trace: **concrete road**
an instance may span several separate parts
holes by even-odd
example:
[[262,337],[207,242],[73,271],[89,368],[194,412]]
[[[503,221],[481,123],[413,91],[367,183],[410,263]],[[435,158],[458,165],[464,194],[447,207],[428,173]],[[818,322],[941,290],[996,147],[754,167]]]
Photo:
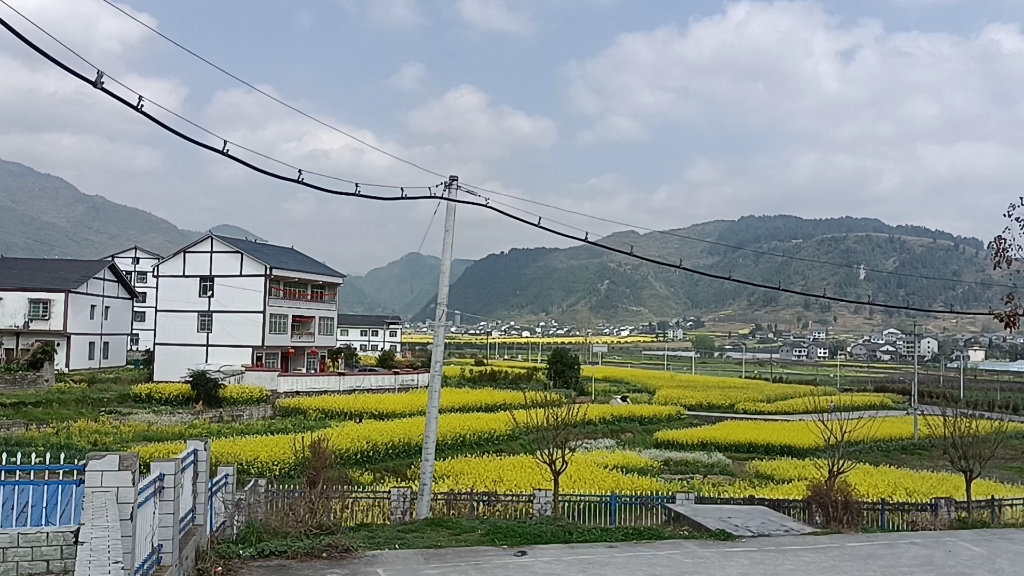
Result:
[[1024,530],[1006,529],[886,534],[781,537],[732,542],[685,541],[631,544],[607,544],[527,547],[525,556],[514,557],[515,549],[475,548],[417,551],[394,551],[374,552],[352,560],[337,562],[271,562],[254,564],[241,572],[247,576],[530,576],[672,575],[703,576],[990,576],[1024,575]]

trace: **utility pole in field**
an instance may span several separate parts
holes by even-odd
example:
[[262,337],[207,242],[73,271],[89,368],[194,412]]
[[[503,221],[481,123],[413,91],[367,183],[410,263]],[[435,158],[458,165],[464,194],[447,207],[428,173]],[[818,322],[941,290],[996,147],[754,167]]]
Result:
[[918,344],[917,321],[915,320],[913,324],[914,336],[914,346],[913,350],[914,360],[914,375],[912,391],[913,429],[915,441],[919,439],[919,417],[918,394]]
[[[445,221],[436,309],[430,372],[428,384],[428,402],[424,438],[422,450],[419,488],[417,500],[417,519],[425,519],[430,517],[432,490],[434,475],[436,446],[438,430],[444,355],[445,336],[447,325],[447,312],[450,282],[456,208],[455,202],[448,202],[446,206]],[[450,199],[456,198],[458,187],[458,176],[449,176],[444,191]]]

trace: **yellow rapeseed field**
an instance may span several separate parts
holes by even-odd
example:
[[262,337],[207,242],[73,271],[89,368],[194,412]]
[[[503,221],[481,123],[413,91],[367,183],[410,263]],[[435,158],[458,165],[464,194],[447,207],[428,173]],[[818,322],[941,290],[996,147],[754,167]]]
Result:
[[[688,448],[715,449],[725,452],[745,452],[778,455],[798,455],[824,447],[816,423],[811,421],[749,421],[733,420],[702,427],[673,430],[662,430],[655,433],[655,440],[661,445]],[[854,435],[853,441],[858,443],[903,441],[913,439],[913,417],[874,418]],[[923,421],[920,426],[921,437],[928,437],[931,428]],[[1024,425],[1014,424],[1015,428],[1024,430]]]
[[[427,402],[427,389],[400,393],[331,395],[290,398],[279,400],[276,405],[278,415],[330,419],[388,419],[425,414]],[[532,392],[525,398],[522,392],[492,389],[445,388],[442,393],[441,412],[494,412],[523,407],[528,402],[556,402],[561,398],[549,393]]]
[[[149,383],[134,385],[131,389],[130,394],[133,401],[138,403],[174,406],[187,406],[193,403],[193,396],[190,386],[184,383]],[[258,386],[238,385],[229,384],[223,387],[220,395],[225,406],[251,405],[265,403],[270,395],[269,391]]]
[[804,414],[825,412],[830,411],[890,410],[895,408],[898,401],[902,401],[901,397],[886,394],[864,393],[823,396],[807,396],[772,402],[743,402],[735,405],[734,409],[736,413],[767,415]]
[[[380,463],[413,456],[419,452],[422,442],[425,420],[422,416],[392,420],[368,420],[361,423],[348,422],[322,431],[330,440],[341,465]],[[296,473],[300,453],[296,451],[301,438],[310,435],[282,434],[214,439],[212,450],[214,464],[236,464],[243,475],[266,477],[287,477]],[[515,431],[508,413],[467,413],[463,414],[445,414],[440,417],[438,447],[447,450],[481,449],[509,439]],[[593,405],[587,408],[586,421],[592,424],[634,422],[651,423],[679,418],[684,412],[679,408],[643,405],[626,406]],[[184,443],[176,442],[139,446],[138,450],[144,462],[173,456],[184,448]]]
[[[875,501],[884,498],[890,501],[907,502],[923,502],[935,497],[951,497],[961,500],[966,498],[963,479],[960,475],[942,472],[922,471],[893,467],[861,464],[845,477],[851,484],[859,499]],[[704,488],[710,493],[739,497],[751,494],[759,497],[801,499],[807,496],[808,483],[822,478],[822,473],[814,460],[783,459],[759,460],[750,463],[748,469],[755,479],[735,484]],[[1024,486],[1004,483],[988,480],[978,480],[972,485],[975,499],[1024,497]]]
[[[461,457],[443,460],[437,463],[435,489],[441,491],[464,491],[469,490],[511,493],[528,493],[536,489],[550,489],[552,485],[550,474],[546,468],[529,455],[482,455]],[[629,473],[622,471],[638,468],[657,469],[658,463],[633,452],[615,451],[611,452],[591,452],[578,454],[573,458],[567,471],[559,481],[562,492],[605,494],[613,492],[627,493],[668,492],[671,486],[658,478]]]

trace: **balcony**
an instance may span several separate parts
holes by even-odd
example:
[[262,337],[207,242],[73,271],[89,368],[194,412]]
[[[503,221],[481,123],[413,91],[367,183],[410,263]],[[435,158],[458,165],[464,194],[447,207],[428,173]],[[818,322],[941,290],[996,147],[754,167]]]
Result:
[[335,292],[308,291],[277,287],[272,285],[269,292],[268,301],[268,306],[296,308],[316,310],[337,310],[337,296]]
[[290,336],[290,340],[293,342],[314,342],[316,337],[314,331],[302,332],[297,332],[293,331]]

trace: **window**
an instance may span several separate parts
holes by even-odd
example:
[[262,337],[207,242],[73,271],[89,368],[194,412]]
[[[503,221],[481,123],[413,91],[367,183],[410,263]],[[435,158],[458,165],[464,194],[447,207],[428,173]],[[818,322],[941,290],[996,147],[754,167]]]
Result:
[[29,307],[28,318],[31,320],[46,320],[50,319],[50,301],[48,300],[32,299],[34,300],[29,300]]
[[365,344],[360,344],[359,346],[359,350],[360,352],[364,352],[367,351],[367,345]]
[[377,352],[375,351],[379,351],[379,345],[377,344],[371,344],[370,347],[370,351]]
[[325,301],[326,289],[325,285],[319,284],[317,285],[312,285],[311,288],[310,299],[313,301],[321,302]]
[[347,329],[340,329],[339,332],[339,336],[342,337],[348,337],[349,335],[349,330]]
[[135,272],[135,284],[148,284],[148,272]]
[[268,369],[280,369],[280,356],[278,352],[266,352],[264,355],[264,367]]
[[391,338],[397,338],[398,336],[398,331],[396,330],[390,330],[388,333],[388,337]]
[[288,330],[288,315],[282,314],[270,314],[269,319],[269,334],[286,334]]
[[140,292],[138,297],[136,300],[137,303],[146,303],[147,301],[147,293],[145,292]]
[[365,330],[360,330],[360,337],[367,337],[368,335],[368,330],[363,329]]
[[379,337],[380,333],[380,331],[378,330],[372,330],[371,333],[371,337],[375,338]]
[[129,283],[132,283],[133,273],[130,271],[124,271],[123,273]]
[[93,340],[88,343],[88,360],[90,361],[95,360],[96,354],[96,344]]
[[109,350],[110,346],[109,345],[109,341],[104,341],[102,344],[102,359],[105,360],[109,359]]
[[103,320],[105,321],[109,320],[109,318],[110,306],[106,306],[104,307],[103,316]]
[[204,313],[198,313],[198,324],[197,328],[198,332],[203,333],[211,333],[213,329],[213,314],[208,312]]
[[135,333],[134,333],[130,335],[129,345],[136,348],[138,347],[140,343],[140,339],[139,334]]
[[201,277],[199,280],[199,298],[211,298],[214,294],[214,277]]
[[330,336],[334,334],[334,317],[318,317],[318,334],[324,336]]
[[306,299],[308,292],[308,284],[297,282],[285,282],[284,284],[283,297],[286,298],[303,300]]
[[398,350],[398,349],[397,345],[394,344],[390,344],[388,347],[389,350],[397,352]]
[[94,305],[90,305],[90,310],[89,319],[91,320],[95,320],[95,316],[97,307],[97,305],[93,304]]
[[146,311],[135,311],[133,321],[136,323],[142,323],[146,322]]

